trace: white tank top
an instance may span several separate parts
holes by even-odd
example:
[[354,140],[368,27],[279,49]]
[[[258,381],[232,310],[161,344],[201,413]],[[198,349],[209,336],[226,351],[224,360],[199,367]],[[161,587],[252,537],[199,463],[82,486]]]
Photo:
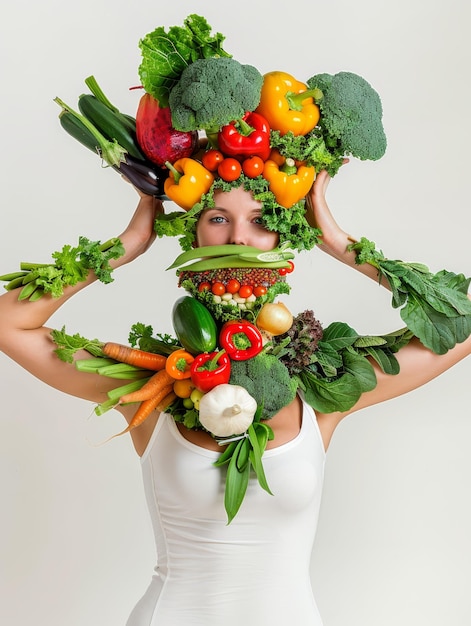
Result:
[[266,493],[252,477],[239,513],[229,525],[223,505],[225,470],[212,466],[220,452],[205,449],[187,441],[180,433],[172,417],[161,415],[147,448],[141,459],[145,492],[155,535],[157,554],[157,565],[149,588],[130,616],[126,626],[285,626],[322,626],[321,620],[313,597],[310,579],[310,561],[319,513],[324,470],[325,452],[316,419],[311,407],[304,403],[301,431],[294,440],[264,452],[263,461],[267,480],[273,495]]

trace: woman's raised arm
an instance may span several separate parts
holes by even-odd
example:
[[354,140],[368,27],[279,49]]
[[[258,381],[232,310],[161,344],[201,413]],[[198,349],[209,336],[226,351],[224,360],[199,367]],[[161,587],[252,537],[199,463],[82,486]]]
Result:
[[[65,287],[63,296],[57,299],[47,295],[34,302],[18,300],[18,290],[9,291],[0,297],[0,350],[43,382],[66,393],[96,402],[102,402],[109,386],[116,383],[98,375],[79,373],[72,364],[64,363],[54,353],[55,345],[50,336],[50,329],[45,326],[48,320],[67,300],[97,279],[91,271],[86,280],[72,287]],[[126,252],[119,258],[109,262],[113,269],[132,261],[145,252],[155,240],[154,221],[157,213],[163,210],[161,202],[153,197],[140,195],[139,203],[129,224],[119,237]]]
[[[376,364],[372,363],[376,373],[377,385],[372,391],[363,394],[355,406],[347,412],[318,415],[327,442],[339,421],[350,413],[401,395],[420,387],[447,370],[471,353],[471,335],[465,341],[458,343],[444,354],[437,354],[422,345],[418,339],[414,338],[396,354],[400,367],[400,374],[392,375],[384,374]],[[348,245],[356,240],[343,230],[336,222],[329,208],[325,197],[330,178],[326,171],[322,171],[318,175],[308,197],[309,222],[323,231],[322,244],[318,247],[343,263],[354,268],[369,277],[378,280],[377,269],[368,263],[357,265],[355,252],[347,250]],[[383,286],[388,287],[387,283],[383,280]]]

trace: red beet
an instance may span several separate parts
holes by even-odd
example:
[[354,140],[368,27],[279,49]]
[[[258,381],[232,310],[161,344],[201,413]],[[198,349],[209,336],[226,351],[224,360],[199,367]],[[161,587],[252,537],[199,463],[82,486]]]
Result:
[[171,112],[169,107],[160,107],[158,101],[147,93],[141,97],[136,116],[136,132],[137,140],[142,151],[149,160],[161,167],[169,160],[172,164],[178,159],[191,156],[198,145],[198,131],[183,132],[175,130],[172,126],[171,119]]

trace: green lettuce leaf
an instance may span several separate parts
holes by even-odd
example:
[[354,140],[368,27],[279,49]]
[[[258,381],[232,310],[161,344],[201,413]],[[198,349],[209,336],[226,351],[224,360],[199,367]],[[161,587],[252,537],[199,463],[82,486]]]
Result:
[[228,57],[232,56],[223,50],[222,43],[225,38],[221,33],[211,34],[211,27],[205,18],[192,13],[184,21],[183,26],[171,26],[166,33],[165,27],[159,27],[145,36],[139,43],[142,59],[139,69],[139,76],[145,91],[157,99],[162,107],[167,107],[170,92],[187,66],[200,58],[205,58],[221,56]]

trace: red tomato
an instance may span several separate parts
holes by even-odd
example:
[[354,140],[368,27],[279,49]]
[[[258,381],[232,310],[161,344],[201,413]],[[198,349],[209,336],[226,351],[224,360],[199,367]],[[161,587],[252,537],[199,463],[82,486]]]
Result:
[[239,290],[240,288],[240,284],[238,280],[234,279],[231,279],[227,282],[226,287],[226,291],[232,294],[236,294]]
[[219,295],[219,296],[223,295],[226,291],[226,289],[223,283],[221,282],[214,282],[211,287],[211,290],[214,295]]
[[198,287],[198,291],[201,292],[205,290],[210,290],[211,288],[211,284],[208,282],[201,282]]
[[204,167],[210,171],[216,171],[219,165],[224,159],[223,154],[219,151],[215,149],[210,149],[204,153],[202,159],[202,163]]
[[256,297],[259,297],[264,295],[267,293],[267,289],[265,286],[261,285],[258,285],[254,287],[253,292]]
[[239,296],[242,298],[247,298],[251,296],[253,292],[253,290],[252,286],[248,285],[242,285],[239,290]]
[[224,159],[219,165],[217,170],[220,177],[227,182],[231,182],[237,180],[241,174],[242,170],[241,163],[234,158],[230,157]]
[[264,161],[258,156],[253,156],[244,160],[242,166],[243,173],[250,178],[254,178],[263,173],[264,165]]
[[291,273],[293,272],[295,267],[294,263],[290,260],[288,260],[288,264],[290,265],[290,268],[287,268],[287,273]]

